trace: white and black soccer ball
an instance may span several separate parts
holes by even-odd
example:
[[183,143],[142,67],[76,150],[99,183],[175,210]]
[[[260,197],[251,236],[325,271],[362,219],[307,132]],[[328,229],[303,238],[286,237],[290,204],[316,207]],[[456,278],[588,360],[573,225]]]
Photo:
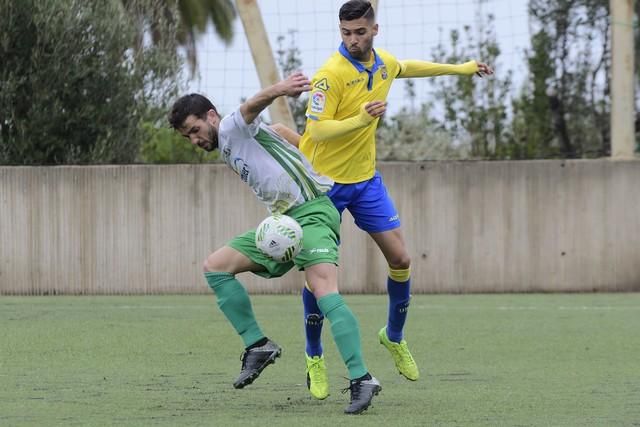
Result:
[[264,219],[258,226],[256,230],[255,241],[256,247],[263,253],[275,261],[280,263],[284,263],[290,261],[300,253],[303,243],[303,232],[301,227],[296,220],[289,216],[280,214],[274,214]]

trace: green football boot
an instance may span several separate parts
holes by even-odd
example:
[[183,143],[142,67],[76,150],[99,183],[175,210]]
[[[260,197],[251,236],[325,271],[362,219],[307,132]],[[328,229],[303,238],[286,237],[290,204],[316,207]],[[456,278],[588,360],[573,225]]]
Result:
[[310,357],[305,353],[306,362],[307,386],[312,396],[319,400],[323,400],[329,396],[329,388],[327,370],[325,363],[324,356],[318,356]]
[[388,339],[385,326],[379,332],[378,337],[381,344],[389,350],[394,360],[394,362],[400,374],[412,381],[416,381],[419,377],[419,371],[417,365],[408,348],[408,346],[405,340],[403,340],[399,343],[393,342]]

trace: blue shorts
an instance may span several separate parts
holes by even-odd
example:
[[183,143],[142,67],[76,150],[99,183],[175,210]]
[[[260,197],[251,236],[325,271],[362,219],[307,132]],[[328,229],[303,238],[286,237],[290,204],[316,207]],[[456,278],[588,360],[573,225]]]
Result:
[[345,208],[349,210],[359,228],[369,233],[383,232],[401,227],[398,213],[385,187],[380,174],[377,170],[370,180],[351,184],[342,184],[336,183],[327,194],[341,215]]

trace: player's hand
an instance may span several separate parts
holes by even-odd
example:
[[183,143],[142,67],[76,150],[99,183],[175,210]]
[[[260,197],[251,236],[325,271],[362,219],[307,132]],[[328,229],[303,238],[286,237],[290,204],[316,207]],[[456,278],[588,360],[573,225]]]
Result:
[[373,101],[364,105],[364,110],[367,114],[373,118],[377,118],[382,116],[386,112],[387,102],[383,101]]
[[293,73],[286,78],[280,82],[282,93],[284,95],[296,97],[303,93],[311,90],[311,82],[303,73],[298,71]]
[[492,75],[494,72],[492,68],[488,65],[484,63],[478,62],[477,61],[478,70],[476,73],[479,77],[483,77],[486,75]]

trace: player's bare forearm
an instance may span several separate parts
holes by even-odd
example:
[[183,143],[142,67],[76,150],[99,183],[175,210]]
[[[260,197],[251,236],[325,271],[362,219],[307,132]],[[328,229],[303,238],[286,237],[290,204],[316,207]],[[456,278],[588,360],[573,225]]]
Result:
[[254,121],[256,117],[276,99],[281,96],[292,94],[292,89],[293,83],[286,80],[284,80],[261,90],[252,97],[245,101],[240,107],[240,111],[246,123],[250,123]]
[[284,138],[287,142],[298,148],[301,137],[297,132],[284,125],[280,123],[273,123],[270,127],[277,133]]
[[240,111],[246,123],[250,123],[254,121],[259,114],[266,108],[277,98],[281,96],[298,96],[302,93],[311,90],[310,80],[300,72],[296,72],[285,79],[275,84],[263,89],[246,101],[240,107]]
[[252,97],[245,101],[240,107],[240,111],[246,123],[250,123],[254,121],[256,117],[278,97],[285,94],[275,84],[262,90],[257,93]]

